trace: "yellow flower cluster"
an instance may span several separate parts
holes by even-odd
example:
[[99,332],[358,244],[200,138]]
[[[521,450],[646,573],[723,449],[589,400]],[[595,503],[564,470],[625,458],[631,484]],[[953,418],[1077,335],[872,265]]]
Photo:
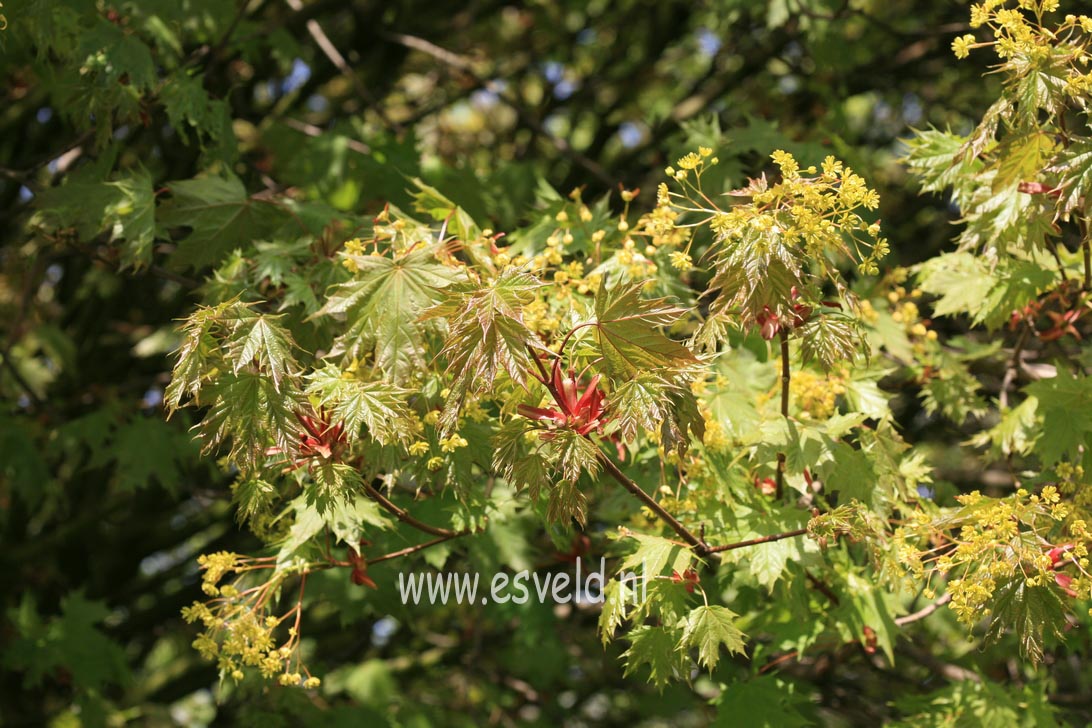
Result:
[[[1027,587],[1053,587],[1058,574],[1063,573],[1067,589],[1078,595],[1092,596],[1092,577],[1088,574],[1087,527],[1082,519],[1071,519],[1072,506],[1063,501],[1057,487],[1047,484],[1037,495],[1020,488],[1013,496],[996,499],[986,497],[976,491],[956,498],[963,508],[933,521],[923,513],[911,518],[895,534],[897,557],[912,575],[929,581],[935,576],[945,577],[951,598],[951,608],[961,622],[971,626],[989,614],[999,585],[1019,580]],[[1071,564],[1076,566],[1076,574],[1058,572],[1059,553],[1064,557],[1063,568]],[[1051,545],[1063,541],[1067,543],[1051,557]],[[929,544],[924,551],[915,544]]]
[[844,369],[821,375],[807,369],[800,369],[794,373],[790,381],[791,399],[799,409],[801,416],[821,420],[827,419],[835,413],[837,397],[846,393],[845,384],[848,378],[848,372]]
[[[885,297],[888,305],[892,321],[900,325],[919,352],[924,351],[924,342],[937,341],[938,334],[928,326],[928,322],[922,319],[920,308],[913,299],[920,299],[923,294],[921,290],[916,288],[909,291],[905,286],[894,284],[887,292]],[[860,305],[861,316],[865,320],[874,323],[880,318],[871,301],[863,301]],[[899,275],[890,275],[891,282],[900,278],[905,280],[905,271],[898,270]]]
[[[270,598],[282,587],[287,572],[276,573],[266,582],[241,591],[240,587],[244,575],[265,569],[272,571],[274,565],[268,560],[246,558],[224,551],[200,556],[197,561],[203,570],[203,590],[212,598],[208,603],[196,602],[182,610],[182,618],[189,623],[200,623],[204,628],[192,645],[204,659],[216,662],[221,673],[238,682],[244,678],[246,668],[253,668],[266,680],[280,674],[280,684],[302,685],[307,688],[319,687],[319,679],[308,675],[305,680],[297,673],[288,673],[291,662],[298,663],[299,633],[295,626],[289,628],[287,640],[279,644],[275,634],[277,629],[289,616],[298,615],[303,606],[300,602],[280,616],[269,613]],[[230,574],[237,576],[234,582],[220,586],[221,580]]]
[[[995,40],[982,42],[973,34],[965,34],[953,40],[952,49],[957,58],[967,58],[971,49],[992,46],[1000,59],[1019,59],[1023,62],[1037,63],[1051,57],[1052,48],[1067,30],[1078,29],[1086,33],[1092,33],[1092,19],[1084,15],[1066,15],[1062,24],[1051,29],[1043,26],[1043,16],[1056,11],[1060,5],[1059,0],[986,0],[971,6],[970,25],[972,29],[987,27],[992,31]],[[1077,52],[1070,60],[1075,61],[1088,59],[1082,46],[1078,46]],[[1074,67],[1073,72],[1080,76],[1085,75]]]
[[[770,156],[781,171],[781,181],[772,185],[763,178],[752,181],[751,186],[737,193],[750,197],[750,204],[739,204],[726,211],[704,207],[698,209],[710,214],[710,226],[719,239],[729,241],[750,240],[761,246],[777,245],[789,249],[797,249],[807,258],[821,262],[832,252],[855,260],[863,274],[878,273],[877,262],[889,252],[888,242],[879,236],[879,224],[866,222],[857,211],[877,209],[880,197],[863,179],[833,157],[827,157],[820,170],[813,167],[802,168],[792,155],[779,149]],[[702,202],[690,196],[686,200],[700,206]]]

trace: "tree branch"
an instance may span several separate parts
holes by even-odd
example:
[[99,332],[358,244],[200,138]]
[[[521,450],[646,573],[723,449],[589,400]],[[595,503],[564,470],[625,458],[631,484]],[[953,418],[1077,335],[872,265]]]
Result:
[[[309,34],[326,57],[350,82],[357,93],[364,101],[368,103],[386,126],[396,131],[401,131],[401,125],[387,117],[377,99],[371,94],[351,68],[343,56],[326,34],[316,19],[306,19],[306,27]],[[301,0],[284,0],[293,11],[298,13],[305,10]]]
[[894,623],[899,626],[903,626],[918,621],[927,617],[952,600],[952,595],[949,591],[932,603],[917,611],[894,619]]
[[708,553],[719,553],[748,547],[795,537],[807,534],[808,530],[806,527],[798,529],[728,544],[718,546],[708,547]]
[[699,556],[705,556],[717,550],[712,548],[680,522],[619,469],[610,458],[600,452],[599,458],[605,470],[619,483],[652,511],[663,521],[669,525],[695,552]]
[[365,561],[368,566],[376,563],[412,554],[426,549],[439,544],[475,532],[469,529],[453,532],[449,535],[440,536],[432,540],[379,556]]
[[[499,84],[480,75],[474,68],[470,59],[450,51],[422,38],[401,33],[384,32],[380,35],[390,41],[431,56],[442,63],[463,72],[483,88],[495,94],[498,99],[514,111],[520,123],[546,139],[563,155],[609,186],[613,183],[613,178],[600,164],[577,151],[563,138],[552,133],[504,89]],[[299,0],[288,0],[293,3]]]
[[389,512],[402,522],[426,533],[447,539],[462,535],[465,533],[430,525],[413,518],[409,513],[392,502],[371,484],[365,483],[364,488],[368,495],[379,503],[379,505]]

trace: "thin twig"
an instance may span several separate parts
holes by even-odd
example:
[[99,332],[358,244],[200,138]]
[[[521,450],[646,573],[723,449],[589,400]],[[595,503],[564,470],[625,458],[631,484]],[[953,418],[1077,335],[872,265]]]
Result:
[[[317,20],[313,19],[306,20],[306,27],[310,35],[327,59],[348,79],[359,96],[368,103],[386,126],[396,131],[401,131],[401,125],[388,117],[375,97],[363,84],[360,79],[353,71],[344,57],[329,38]],[[304,6],[300,0],[284,0],[293,11],[298,12],[302,11]]]
[[895,625],[902,626],[918,621],[927,617],[951,601],[952,596],[951,591],[943,595],[937,600],[917,611],[894,619]]
[[599,458],[605,470],[628,491],[636,497],[674,530],[681,538],[687,542],[697,555],[705,556],[717,550],[712,548],[680,522],[619,469],[610,458],[600,452]]
[[414,518],[408,512],[401,508],[385,497],[382,493],[369,483],[365,483],[364,488],[368,495],[379,503],[379,505],[389,512],[402,522],[428,534],[448,538],[462,535],[464,533],[429,525]]
[[1024,325],[1015,345],[1003,378],[999,395],[999,402],[1001,409],[1007,409],[1008,405],[1008,396],[1009,388],[1015,380],[1019,373],[1020,361],[1027,338],[1032,328],[1031,324],[1025,320]]
[[15,365],[10,354],[10,348],[0,352],[0,359],[14,380],[25,392],[34,405],[38,408],[41,408],[43,404],[42,400],[29,384]]
[[789,531],[723,545],[718,546],[708,547],[708,553],[719,553],[748,547],[795,537],[807,534],[808,530],[806,527]]
[[412,554],[453,539],[473,533],[475,532],[468,529],[461,531],[452,533],[451,535],[441,536],[429,541],[369,559],[366,562],[369,566],[376,563]]
[[482,87],[494,94],[502,102],[515,112],[520,123],[546,139],[562,154],[607,185],[613,184],[613,178],[600,164],[573,148],[567,140],[550,132],[540,121],[511,96],[506,88],[494,81],[488,79],[476,72],[470,59],[450,51],[422,38],[405,34],[385,32],[380,35],[386,39],[430,56],[444,64],[465,74]]
[[823,581],[811,573],[811,571],[805,570],[805,574],[807,579],[815,589],[825,596],[834,606],[840,606],[840,599],[834,591]]

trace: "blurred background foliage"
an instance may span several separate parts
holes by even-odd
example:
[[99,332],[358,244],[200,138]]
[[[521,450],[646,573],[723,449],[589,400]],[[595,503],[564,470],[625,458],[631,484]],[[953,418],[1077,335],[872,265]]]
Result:
[[[1015,692],[968,680],[961,660],[1001,681],[1019,676],[1004,647],[973,654],[952,623],[940,621],[930,637],[942,646],[900,643],[899,656],[935,661],[928,677],[893,704],[891,684],[909,682],[900,664],[885,672],[836,652],[718,690],[706,677],[659,692],[637,681],[623,681],[616,646],[600,647],[593,610],[528,605],[517,615],[499,604],[487,610],[403,608],[392,593],[355,590],[342,578],[316,585],[341,606],[310,615],[309,647],[327,680],[318,695],[279,689],[220,689],[214,667],[199,661],[178,611],[199,592],[196,553],[257,546],[235,522],[228,489],[233,476],[199,454],[183,415],[164,421],[162,403],[177,320],[193,307],[198,279],[237,246],[245,258],[266,219],[259,209],[206,233],[215,256],[187,255],[157,241],[156,221],[123,214],[161,194],[165,184],[209,171],[234,173],[250,193],[287,193],[340,221],[375,214],[385,203],[409,207],[411,180],[418,177],[500,232],[518,230],[538,200],[582,186],[587,200],[634,187],[649,207],[666,164],[700,144],[716,149],[722,184],[736,184],[767,169],[769,150],[787,148],[807,165],[835,153],[882,193],[881,213],[896,265],[919,262],[949,243],[955,212],[943,198],[918,195],[899,160],[908,130],[933,125],[966,133],[997,93],[979,58],[955,64],[950,39],[966,31],[967,6],[945,0],[621,0],[505,2],[428,0],[28,0],[4,4],[0,48],[4,101],[0,109],[0,521],[3,618],[0,622],[0,725],[559,725],[738,725],[742,714],[769,725],[876,723],[916,713],[918,693],[1014,724],[1039,720]],[[898,410],[909,439],[935,442],[942,481],[978,486],[982,476],[961,460],[958,430],[912,404]],[[1088,716],[1087,691],[1053,696],[1061,707]],[[51,214],[80,223],[59,231],[48,225]],[[278,249],[266,253],[276,285]],[[527,563],[550,553],[548,539]],[[184,207],[169,222],[185,225]]]

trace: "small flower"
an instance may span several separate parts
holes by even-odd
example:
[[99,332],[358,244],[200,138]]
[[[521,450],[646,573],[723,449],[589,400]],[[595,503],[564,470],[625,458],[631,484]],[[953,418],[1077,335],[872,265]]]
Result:
[[959,59],[963,59],[969,56],[970,49],[974,46],[976,39],[974,35],[970,34],[966,34],[956,38],[952,43],[952,49],[955,55]]
[[693,267],[691,256],[685,252],[679,251],[675,251],[670,254],[670,260],[673,267],[681,272],[685,272]]
[[451,453],[460,448],[468,446],[468,441],[457,434],[453,434],[451,437],[442,439],[440,441],[441,451],[447,453]]

